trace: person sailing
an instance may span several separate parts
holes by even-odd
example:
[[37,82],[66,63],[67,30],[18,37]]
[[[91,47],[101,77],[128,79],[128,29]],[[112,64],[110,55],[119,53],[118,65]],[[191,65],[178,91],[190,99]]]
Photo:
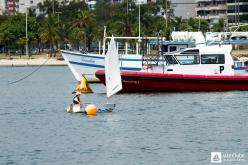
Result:
[[76,94],[73,99],[73,103],[71,104],[70,105],[67,109],[67,111],[68,113],[79,112],[81,111],[81,105],[80,94],[82,93],[78,92],[73,92],[73,94]]
[[80,105],[81,104],[80,95],[81,93],[80,92],[76,92],[76,94],[74,98],[73,99],[73,104],[76,105]]

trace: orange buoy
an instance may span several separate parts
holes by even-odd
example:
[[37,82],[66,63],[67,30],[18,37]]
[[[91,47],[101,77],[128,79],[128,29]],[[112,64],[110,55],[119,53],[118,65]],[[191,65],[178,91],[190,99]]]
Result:
[[95,105],[91,104],[89,105],[85,108],[85,111],[88,116],[89,115],[96,115],[97,113],[97,107]]

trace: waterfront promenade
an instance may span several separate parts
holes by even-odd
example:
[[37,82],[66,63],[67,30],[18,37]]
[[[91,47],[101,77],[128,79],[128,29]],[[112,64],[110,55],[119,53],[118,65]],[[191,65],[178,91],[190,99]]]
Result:
[[[3,54],[0,54],[0,67],[17,66],[37,66],[41,65],[48,66],[65,66],[67,65],[62,56],[61,55],[57,55],[59,56],[49,58],[48,54],[32,55],[30,58],[24,55],[23,55],[20,57],[19,55],[15,55],[7,56]],[[237,57],[242,61],[247,61],[248,59],[248,50],[234,50],[232,53],[233,55]]]
[[65,66],[66,64],[62,57],[53,57],[49,58],[47,54],[42,54],[44,55],[33,55],[29,58],[24,55],[22,57],[18,56],[9,56],[1,55],[0,58],[0,66],[6,67],[9,66],[37,66],[41,65],[48,66]]

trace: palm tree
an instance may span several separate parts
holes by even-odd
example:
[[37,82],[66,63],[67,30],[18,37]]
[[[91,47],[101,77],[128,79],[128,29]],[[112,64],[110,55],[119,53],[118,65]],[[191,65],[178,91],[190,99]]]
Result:
[[180,26],[183,20],[182,21],[182,17],[175,17],[175,19],[173,21],[174,27],[176,31],[179,31],[180,30]]
[[60,38],[60,34],[57,27],[57,23],[55,17],[53,15],[49,15],[47,19],[46,19],[42,28],[40,36],[41,40],[45,43],[49,43],[50,49],[50,58],[52,55],[53,52],[55,57],[55,54],[56,56],[54,49],[55,44]]
[[69,40],[73,42],[73,45],[76,45],[76,49],[79,50],[80,46],[80,41],[84,40],[85,36],[85,34],[84,30],[81,29],[77,27],[75,28],[73,28],[68,35],[69,39]]
[[213,31],[218,32],[224,32],[225,27],[223,26],[225,26],[225,22],[223,18],[221,19],[219,19],[217,23],[213,24],[212,29]]
[[21,50],[20,58],[22,54],[23,56],[24,52],[24,51],[26,43],[26,37],[22,37],[17,40],[17,44],[18,44]]
[[72,25],[72,29],[73,28],[75,27],[84,28],[86,25],[95,23],[95,15],[89,11],[88,10],[85,10],[81,11],[79,14],[78,12],[77,18]]
[[15,40],[14,39],[14,35],[7,30],[9,29],[6,29],[0,33],[0,44],[1,42],[4,46],[6,55],[7,56],[9,51],[9,47],[11,43],[11,41]]
[[[72,28],[78,28],[83,30],[85,35],[84,39],[86,39],[85,46],[85,47],[87,46],[88,51],[90,48],[90,46],[93,40],[94,34],[93,25],[95,22],[95,15],[91,12],[87,10],[84,10],[79,13],[78,12],[77,18],[72,25],[71,29]],[[81,34],[83,33],[82,31]]]

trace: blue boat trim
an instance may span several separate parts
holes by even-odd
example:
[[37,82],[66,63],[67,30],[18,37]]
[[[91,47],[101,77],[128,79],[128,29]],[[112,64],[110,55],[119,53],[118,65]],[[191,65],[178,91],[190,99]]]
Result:
[[104,68],[104,66],[102,65],[93,64],[83,63],[79,62],[69,61],[70,65],[71,64],[79,65],[92,67],[99,68]]
[[243,67],[238,67],[234,68],[234,70],[245,70],[245,68]]
[[140,68],[136,68],[124,67],[120,67],[121,70],[136,71],[140,71],[142,69]]
[[[85,57],[99,59],[104,59],[104,57],[90,56],[92,55],[83,54],[79,54],[70,52],[62,51],[65,55],[66,54],[77,56]],[[142,61],[142,59],[138,59],[130,58],[131,59],[127,58],[120,58],[121,61]]]
[[123,58],[119,58],[120,61],[142,61],[142,59],[131,59]]
[[[84,63],[79,62],[69,61],[70,64],[78,65],[85,66],[93,67],[101,69],[105,68],[104,67],[103,65],[92,64]],[[120,67],[121,70],[125,70],[136,71],[140,71],[141,69],[142,68],[138,68],[126,67]]]
[[62,53],[76,56],[86,57],[100,59],[104,59],[104,57],[91,56],[89,55],[84,54],[80,54],[69,52],[62,51]]

